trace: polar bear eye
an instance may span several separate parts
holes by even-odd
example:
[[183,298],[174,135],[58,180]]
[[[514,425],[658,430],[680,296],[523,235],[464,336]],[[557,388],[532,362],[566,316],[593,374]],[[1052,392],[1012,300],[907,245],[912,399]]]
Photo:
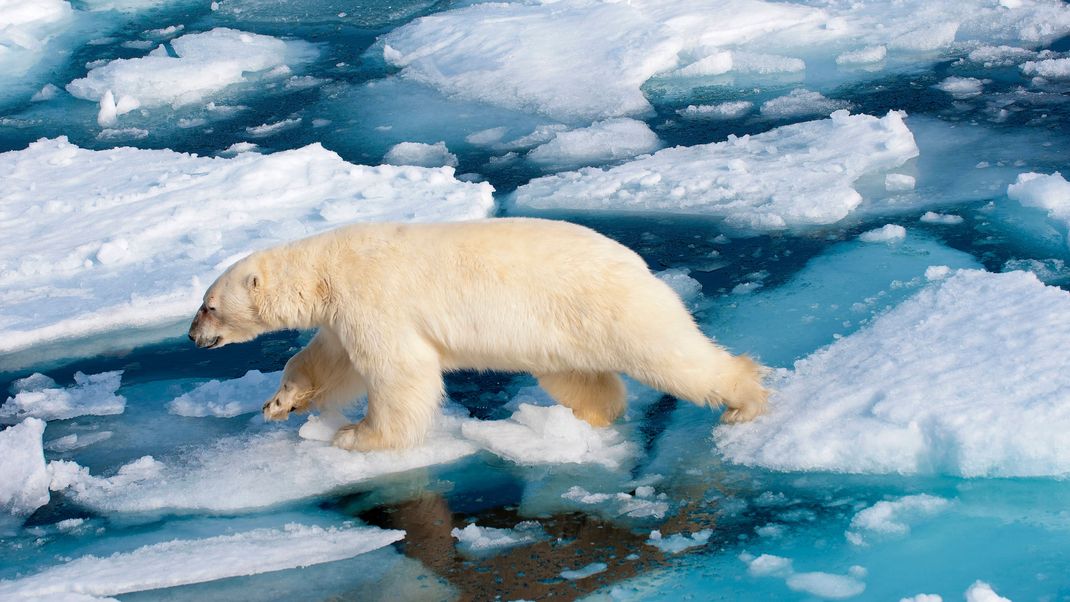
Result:
[[208,306],[207,309],[210,312],[214,312],[218,309],[216,307],[212,306]]

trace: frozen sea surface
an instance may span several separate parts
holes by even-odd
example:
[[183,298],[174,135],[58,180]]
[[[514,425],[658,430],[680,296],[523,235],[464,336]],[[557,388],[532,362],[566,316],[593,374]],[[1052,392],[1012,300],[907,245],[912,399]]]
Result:
[[[1060,600],[1070,598],[1070,382],[1067,377],[1070,312],[1070,4],[1056,0],[880,1],[558,1],[0,0],[0,478],[0,598],[17,600],[654,599]],[[627,381],[629,410],[610,428],[594,429],[554,403],[526,374],[448,374],[442,413],[424,446],[399,452],[348,453],[328,445],[335,428],[362,417],[364,404],[267,424],[259,414],[285,363],[313,334],[285,331],[212,352],[194,349],[182,332],[207,283],[241,254],[356,220],[438,221],[535,214],[581,222],[635,249],[681,297],[707,335],[772,367],[770,411],[750,425],[719,425],[718,414]]]

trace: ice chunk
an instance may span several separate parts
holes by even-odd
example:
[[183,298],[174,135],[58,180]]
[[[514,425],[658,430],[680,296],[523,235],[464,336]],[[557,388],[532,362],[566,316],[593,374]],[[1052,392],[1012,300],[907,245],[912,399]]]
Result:
[[526,545],[547,538],[546,534],[539,523],[535,521],[524,521],[509,529],[486,527],[481,527],[473,523],[466,525],[463,529],[459,528],[452,529],[451,534],[458,541],[457,545],[461,552],[467,555],[481,555],[512,547]]
[[586,506],[597,506],[596,510],[603,514],[614,518],[624,516],[632,518],[664,518],[669,509],[665,494],[654,495],[652,491],[640,491],[647,488],[639,487],[634,495],[623,492],[618,492],[613,494],[601,493],[592,493],[580,486],[573,486],[561,494],[561,498]]
[[454,154],[449,152],[444,142],[440,141],[434,144],[429,144],[413,142],[402,142],[392,147],[383,158],[384,163],[395,165],[412,165],[426,167],[440,167],[445,166],[454,167],[458,166],[458,158]]
[[962,217],[958,215],[948,214],[943,214],[930,211],[926,211],[918,220],[924,223],[927,223],[945,225],[955,225],[960,224],[964,221]]
[[285,66],[291,69],[314,59],[318,53],[316,47],[304,41],[288,41],[264,35],[254,34],[226,28],[218,28],[205,32],[185,35],[170,41],[174,57],[162,45],[142,58],[114,60],[90,70],[86,77],[72,81],[66,88],[74,97],[100,102],[110,91],[117,97],[128,96],[146,107],[177,106],[200,102],[234,84],[253,81],[251,73],[261,73],[271,76],[274,69]]
[[331,442],[338,429],[351,422],[341,412],[332,409],[317,415],[310,415],[299,429],[298,434],[302,439],[326,442]]
[[89,375],[79,372],[74,375],[74,385],[61,389],[50,379],[41,380],[39,373],[15,383],[16,392],[0,408],[0,422],[14,422],[26,417],[33,417],[45,420],[63,420],[86,415],[109,415],[120,414],[125,410],[126,399],[116,393],[120,386],[122,370]]
[[768,554],[763,554],[757,557],[745,552],[738,557],[748,566],[748,573],[755,577],[771,577],[784,579],[788,587],[793,590],[826,599],[842,599],[860,595],[865,589],[865,583],[860,580],[866,573],[862,567],[852,566],[847,576],[822,572],[795,572],[791,559]]
[[915,186],[916,181],[914,177],[906,174],[887,174],[885,178],[885,189],[889,191],[896,191],[913,190]]
[[753,108],[753,103],[749,101],[727,101],[713,105],[690,105],[683,109],[678,109],[677,114],[686,119],[709,119],[714,120],[738,118],[750,112]]
[[668,537],[663,537],[662,533],[658,530],[652,530],[646,544],[656,547],[664,553],[669,554],[677,554],[688,549],[705,545],[712,534],[712,529],[706,529],[687,535],[680,533],[676,533]]
[[282,372],[262,373],[258,370],[250,370],[242,377],[224,381],[212,380],[201,384],[192,390],[168,402],[168,411],[173,414],[191,417],[231,417],[260,411],[264,403],[277,388],[281,377]]
[[113,435],[112,431],[102,431],[83,434],[73,433],[50,441],[45,445],[45,449],[59,453],[63,453],[83,448],[108,439]]
[[[1013,44],[1023,47],[1046,43],[1070,32],[1070,9],[1058,0],[1040,0],[1009,9],[988,0],[972,0],[951,3],[910,0],[892,6],[881,2],[787,3],[750,0],[718,0],[619,2],[558,1],[548,2],[476,3],[420,18],[387,34],[368,53],[400,70],[400,78],[429,85],[450,96],[538,114],[575,125],[608,118],[649,114],[652,108],[641,87],[653,77],[707,77],[742,70],[745,57],[765,57],[752,62],[750,73],[781,72],[815,64],[865,64],[878,64],[882,58],[896,68],[905,69],[941,60],[954,48],[971,44]],[[865,70],[845,69],[837,75],[843,79],[868,77]]]
[[605,563],[595,562],[574,570],[565,570],[560,573],[561,577],[568,580],[578,580],[586,578],[605,571],[608,567]]
[[978,580],[971,585],[965,593],[966,602],[1011,602],[1011,600],[1002,596],[998,595],[990,585],[984,581]]
[[246,128],[246,132],[251,136],[257,138],[266,138],[297,127],[301,122],[301,118],[292,118],[270,123],[266,123],[256,126],[251,126]]
[[862,473],[939,473],[967,476],[1059,476],[1070,474],[1070,456],[1065,436],[1070,430],[1070,408],[1064,402],[1070,391],[1070,374],[1063,368],[1061,350],[1070,334],[1070,292],[1042,285],[1033,275],[1021,272],[998,274],[962,269],[946,279],[936,281],[859,332],[848,336],[796,363],[794,372],[783,374],[768,414],[747,425],[715,428],[717,445],[728,460],[782,470],[817,470]]
[[879,228],[862,233],[859,238],[862,242],[873,243],[893,243],[901,241],[906,238],[906,229],[899,225],[891,224],[887,224]]
[[1008,260],[1002,267],[1001,271],[1005,272],[1017,270],[1031,272],[1040,280],[1047,284],[1059,284],[1070,282],[1070,269],[1064,260],[1053,258],[1043,260],[1029,259],[1018,259]]
[[69,461],[54,461],[50,464],[53,491],[65,491],[75,502],[102,512],[202,511],[225,512],[249,510],[318,495],[379,476],[452,461],[475,452],[477,448],[459,436],[460,417],[441,416],[423,444],[413,449],[362,453],[345,451],[319,441],[302,440],[295,432],[277,430],[224,437],[211,445],[187,450],[175,458],[161,462],[150,457],[123,467],[115,476],[104,478],[90,475],[87,469]]
[[851,103],[844,100],[830,99],[818,92],[799,88],[793,90],[787,95],[771,99],[761,104],[760,111],[763,116],[779,119],[784,119],[822,115],[828,115],[838,110],[851,109]]
[[49,476],[46,468],[42,445],[42,437],[45,427],[45,421],[35,418],[27,418],[18,424],[0,431],[0,516],[0,535],[20,526],[22,521],[40,507],[49,502]]
[[450,168],[431,169],[388,166],[369,167],[350,164],[318,144],[268,155],[245,153],[233,158],[208,158],[170,151],[122,148],[94,151],[79,148],[63,138],[37,141],[24,150],[0,154],[0,220],[21,236],[0,241],[0,354],[48,341],[134,327],[158,327],[186,321],[199,304],[203,289],[232,260],[251,251],[355,221],[443,221],[486,217],[494,208],[491,185],[458,182]]
[[588,127],[557,133],[553,139],[538,146],[527,153],[526,158],[546,170],[559,170],[613,162],[656,151],[662,146],[657,136],[644,122],[626,118],[619,118],[597,122]]
[[613,469],[621,467],[624,461],[633,457],[637,451],[633,443],[627,440],[614,428],[595,428],[575,417],[571,409],[563,406],[539,407],[523,402],[508,420],[466,422],[462,426],[463,435],[489,451],[519,464],[532,465],[551,463],[594,463]]
[[260,529],[199,539],[178,539],[144,546],[128,552],[116,553],[106,557],[87,555],[25,577],[0,582],[0,599],[54,597],[75,594],[105,596],[164,588],[307,566],[350,558],[388,545],[403,538],[404,531],[352,526],[324,527],[290,523],[281,529]]
[[655,274],[658,278],[670,286],[689,308],[693,310],[701,304],[703,296],[701,283],[692,277],[688,268],[672,268]]
[[724,218],[731,226],[750,231],[763,231],[837,222],[862,202],[862,197],[851,185],[862,176],[896,168],[919,153],[901,114],[892,112],[881,118],[864,115],[850,115],[844,110],[827,119],[785,126],[760,134],[700,146],[670,148],[609,169],[590,168],[535,179],[517,189],[511,200],[518,207],[530,210],[562,209],[617,212],[697,214]]
[[1065,228],[1070,229],[1070,183],[1065,180],[1059,171],[1049,175],[1031,172],[1019,174],[1015,183],[1010,185],[1007,190],[1007,196],[1025,206],[1034,207],[1047,211],[1050,218],[1058,222]]
[[1070,58],[1059,58],[1057,59],[1048,59],[1037,61],[1027,61],[1021,65],[1022,71],[1026,74],[1052,79],[1066,79],[1070,78]]
[[969,77],[950,76],[938,83],[935,87],[940,90],[946,92],[956,98],[960,99],[969,98],[980,95],[983,91],[984,84],[990,81]]
[[905,496],[894,500],[881,501],[856,513],[852,519],[848,530],[845,534],[848,541],[854,544],[863,544],[866,534],[903,536],[910,532],[909,521],[934,515],[946,509],[951,503],[946,499],[926,494]]

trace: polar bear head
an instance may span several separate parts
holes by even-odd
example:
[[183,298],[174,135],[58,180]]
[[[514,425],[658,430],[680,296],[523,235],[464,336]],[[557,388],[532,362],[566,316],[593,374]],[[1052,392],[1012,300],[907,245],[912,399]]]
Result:
[[227,344],[248,341],[271,329],[265,321],[259,308],[259,300],[263,297],[264,277],[260,270],[258,258],[254,255],[236,262],[214,282],[204,295],[203,302],[192,322],[188,336],[201,348],[217,348]]

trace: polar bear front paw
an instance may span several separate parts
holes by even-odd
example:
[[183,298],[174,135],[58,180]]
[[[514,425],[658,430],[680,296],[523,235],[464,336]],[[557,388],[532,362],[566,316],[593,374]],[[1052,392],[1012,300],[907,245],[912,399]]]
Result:
[[307,395],[301,395],[302,391],[292,383],[284,382],[275,393],[263,406],[263,417],[269,421],[287,419],[290,413],[294,411],[307,411],[309,404]]

